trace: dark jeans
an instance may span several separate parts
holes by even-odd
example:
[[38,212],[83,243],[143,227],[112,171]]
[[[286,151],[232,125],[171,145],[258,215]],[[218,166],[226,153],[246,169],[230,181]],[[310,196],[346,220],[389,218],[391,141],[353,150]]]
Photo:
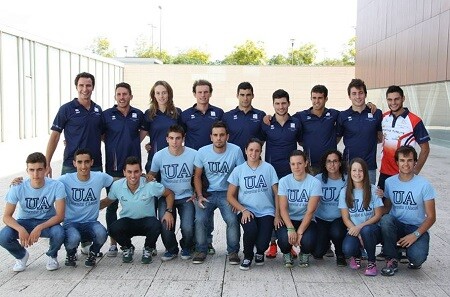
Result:
[[381,243],[381,228],[376,224],[371,224],[363,227],[360,231],[361,238],[364,245],[362,246],[360,241],[358,237],[352,236],[348,234],[346,235],[342,245],[343,251],[346,257],[361,257],[361,248],[365,249],[367,253],[367,257],[369,262],[375,262],[376,260],[375,252],[377,243]]
[[[311,221],[308,227],[305,231],[300,242],[301,246],[301,252],[307,254],[312,253],[315,248],[317,240],[317,225],[315,221]],[[289,242],[288,238],[287,229],[285,225],[284,225],[276,231],[278,240],[278,245],[280,249],[283,254],[289,253],[292,247],[292,246]],[[298,229],[302,221],[298,221],[292,220],[292,223],[296,231]]]
[[[110,204],[106,209],[106,212],[105,217],[106,221],[107,229],[109,233],[111,232],[110,228],[111,224],[115,222],[117,219],[117,213],[119,201],[117,200],[116,200]],[[123,171],[107,171],[107,174],[111,175],[113,177],[123,177]],[[109,193],[110,187],[107,187],[106,190],[107,194]]]
[[[176,238],[175,230],[175,226],[177,218],[177,211],[180,218],[180,226],[182,237],[180,241],[180,245],[182,249],[188,249],[190,250],[195,248],[194,238],[195,224],[194,226],[195,216],[195,209],[193,201],[185,202],[190,198],[185,198],[183,199],[179,199],[174,201],[173,209],[174,225],[174,229],[167,229],[164,223],[162,223],[161,230],[161,237],[166,250],[173,254],[177,254],[179,252],[178,245]],[[161,197],[159,200],[159,208],[158,212],[160,221],[164,215],[167,207],[165,197]]]
[[68,255],[75,255],[78,246],[80,242],[91,242],[93,243],[89,249],[96,254],[98,253],[105,242],[107,238],[107,232],[104,226],[100,222],[96,221],[94,222],[89,222],[81,223],[77,222],[69,223],[63,225],[65,232],[65,239],[64,243]]
[[317,241],[315,249],[313,253],[314,257],[320,258],[324,256],[329,248],[329,244],[330,240],[334,243],[336,256],[344,256],[342,249],[342,244],[346,234],[347,234],[347,228],[343,222],[342,218],[338,218],[332,221],[326,221],[316,217],[317,227]]
[[131,238],[135,236],[145,236],[145,242],[144,247],[152,248],[156,248],[156,242],[161,232],[161,224],[159,220],[155,217],[147,217],[138,219],[126,218],[121,218],[114,222],[111,226],[111,235],[122,247],[127,248],[132,247]]
[[[270,242],[271,237],[274,224],[274,216],[264,216],[262,217],[255,217],[248,222],[241,225],[244,232],[243,235],[243,251],[245,259],[253,259],[254,253],[254,248],[256,245],[256,253],[263,255],[268,246]],[[238,216],[239,222],[241,222],[242,215],[241,212]]]

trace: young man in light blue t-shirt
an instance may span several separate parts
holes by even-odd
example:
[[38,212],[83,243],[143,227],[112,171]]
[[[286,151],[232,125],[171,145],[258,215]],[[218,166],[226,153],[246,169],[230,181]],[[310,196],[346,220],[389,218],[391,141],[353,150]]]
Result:
[[[179,125],[173,125],[169,127],[166,139],[168,146],[155,154],[152,161],[150,170],[148,177],[151,181],[160,171],[163,186],[172,190],[175,195],[175,200],[172,208],[168,208],[164,197],[161,197],[158,202],[158,213],[161,220],[165,212],[172,212],[175,222],[177,217],[177,210],[180,217],[180,226],[182,237],[180,241],[181,250],[181,258],[187,260],[191,258],[191,250],[195,247],[194,240],[194,230],[195,208],[192,200],[193,194],[192,179],[194,171],[194,161],[197,151],[183,145],[185,138],[185,130]],[[175,228],[166,228],[163,226],[161,232],[161,236],[167,252],[161,257],[162,261],[168,261],[177,257],[179,251],[178,244],[176,240]]]
[[148,264],[152,262],[152,253],[156,246],[156,242],[161,231],[161,222],[167,229],[172,229],[174,225],[174,220],[171,212],[168,209],[164,214],[160,222],[156,217],[155,199],[161,196],[166,197],[167,208],[172,210],[174,198],[173,192],[157,182],[151,182],[147,183],[145,177],[142,177],[142,168],[140,159],[131,155],[125,160],[124,174],[125,178],[115,181],[112,185],[107,198],[102,199],[100,203],[100,209],[106,207],[116,200],[118,200],[122,208],[120,212],[120,218],[110,226],[111,237],[117,241],[123,250],[122,260],[125,264],[133,262],[134,248],[130,239],[135,236],[146,236],[145,240],[141,263]]
[[58,179],[64,184],[67,195],[64,221],[63,226],[65,230],[65,246],[67,254],[65,264],[67,266],[76,266],[76,252],[80,241],[85,242],[93,242],[89,249],[89,253],[85,263],[85,267],[92,267],[96,265],[96,257],[107,238],[107,233],[106,229],[98,220],[101,193],[102,189],[111,186],[114,177],[102,172],[91,171],[94,162],[92,155],[88,149],[78,149],[75,153],[73,163],[77,170],[77,173],[66,173]]
[[395,157],[400,173],[385,180],[385,191],[384,191],[386,211],[390,211],[382,217],[380,224],[384,243],[383,250],[386,257],[386,266],[381,270],[381,274],[385,276],[393,276],[398,270],[398,256],[397,247],[405,248],[407,257],[409,261],[408,268],[415,269],[419,269],[427,258],[429,250],[429,243],[430,237],[428,231],[436,221],[436,215],[435,202],[436,194],[435,190],[429,182],[421,176],[415,175],[414,168],[418,160],[418,156],[416,150],[411,146],[400,146],[395,153]]
[[[45,156],[41,153],[36,152],[29,155],[26,160],[29,179],[24,180],[21,184],[11,187],[6,196],[6,204],[4,210],[3,221],[6,225],[0,232],[0,245],[13,255],[17,259],[12,271],[20,272],[25,270],[29,254],[26,248],[30,247],[37,242],[40,237],[49,238],[50,247],[46,254],[48,257],[46,269],[50,271],[58,269],[57,253],[64,241],[64,229],[60,224],[64,218],[65,199],[66,194],[62,183],[45,177],[46,165],[47,164]],[[18,211],[15,219],[13,216],[17,206],[19,205]]]

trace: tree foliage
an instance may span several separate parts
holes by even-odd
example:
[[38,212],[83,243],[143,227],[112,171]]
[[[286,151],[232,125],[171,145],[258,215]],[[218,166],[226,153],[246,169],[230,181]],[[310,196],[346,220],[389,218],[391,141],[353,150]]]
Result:
[[223,60],[223,64],[232,65],[265,65],[267,60],[265,50],[262,43],[256,43],[248,39],[246,42],[240,45],[236,46],[234,51]]
[[344,65],[355,65],[356,49],[356,36],[354,36],[348,41],[347,46],[342,53],[342,61]]
[[168,51],[160,50],[159,48],[148,45],[148,43],[142,38],[138,38],[137,42],[136,43],[135,54],[137,57],[144,58],[155,58],[161,60],[164,64],[168,64],[172,63],[172,59],[174,59],[166,52]]
[[290,63],[286,57],[280,54],[279,54],[271,57],[268,61],[268,65],[285,65],[290,64]]
[[295,49],[289,53],[289,61],[294,65],[310,65],[314,63],[318,51],[315,45],[311,43],[307,43],[307,44],[302,45],[297,49]]
[[172,63],[175,64],[193,64],[202,65],[209,64],[210,54],[201,51],[197,49],[190,49],[188,50],[180,53],[175,57],[173,58]]
[[115,51],[110,48],[110,43],[108,39],[104,37],[96,37],[93,42],[89,48],[92,52],[101,56],[111,58],[116,56],[116,55]]

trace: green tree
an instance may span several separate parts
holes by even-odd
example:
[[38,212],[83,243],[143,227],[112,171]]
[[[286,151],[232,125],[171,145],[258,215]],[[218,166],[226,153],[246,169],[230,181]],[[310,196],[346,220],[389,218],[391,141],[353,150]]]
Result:
[[270,58],[268,62],[268,65],[286,65],[290,64],[290,63],[286,57],[280,54],[276,55],[275,55]]
[[210,55],[197,49],[190,49],[186,51],[178,54],[178,55],[174,57],[172,63],[175,64],[193,64],[202,65],[209,64]]
[[140,37],[139,37],[136,42],[135,54],[137,57],[144,58],[155,58],[160,60],[165,64],[169,64],[171,63],[173,59],[165,50],[161,50],[157,47],[153,47],[146,42],[144,38]]
[[344,62],[340,59],[325,58],[325,59],[320,62],[319,62],[314,65],[321,66],[345,66]]
[[342,53],[342,60],[345,66],[346,65],[355,65],[356,49],[356,36],[353,36],[348,42],[346,47]]
[[308,43],[301,46],[297,49],[295,49],[289,53],[289,61],[294,65],[310,65],[314,63],[316,56],[316,55],[318,51],[315,45],[311,43]]
[[106,57],[111,58],[116,56],[116,55],[115,51],[110,48],[110,43],[108,39],[104,37],[96,37],[93,42],[89,48],[93,53]]
[[266,53],[262,43],[256,43],[250,40],[248,40],[241,45],[235,46],[235,50],[223,60],[223,64],[232,65],[262,65],[266,64]]

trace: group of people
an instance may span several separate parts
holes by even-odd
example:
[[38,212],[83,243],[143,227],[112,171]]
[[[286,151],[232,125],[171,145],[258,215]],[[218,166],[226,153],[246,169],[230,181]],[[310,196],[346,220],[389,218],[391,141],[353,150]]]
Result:
[[[131,240],[135,236],[145,236],[141,262],[148,265],[156,254],[156,243],[160,234],[165,248],[161,261],[169,261],[179,256],[196,264],[204,263],[208,254],[216,253],[213,246],[214,210],[218,207],[225,223],[228,261],[242,270],[249,270],[252,264],[263,265],[266,257],[275,257],[279,245],[285,267],[293,267],[296,256],[301,267],[308,267],[310,255],[322,260],[333,242],[337,265],[360,269],[362,256],[367,254],[366,276],[378,275],[375,252],[376,245],[382,243],[386,263],[380,274],[391,276],[398,271],[399,248],[405,249],[410,268],[419,269],[428,256],[429,240],[428,230],[435,221],[435,191],[426,179],[418,175],[429,154],[429,137],[422,121],[405,107],[403,90],[397,86],[388,87],[386,94],[389,110],[383,114],[375,105],[366,102],[367,90],[363,80],[353,79],[347,88],[352,107],[342,112],[325,107],[328,100],[328,89],[322,85],[315,85],[311,91],[312,107],[291,116],[289,112],[290,99],[287,91],[280,89],[273,93],[274,116],[270,116],[252,106],[254,96],[252,84],[244,82],[237,86],[238,107],[227,112],[209,103],[213,90],[211,83],[205,80],[195,80],[192,91],[197,103],[183,112],[174,105],[172,87],[166,81],[156,81],[150,92],[150,108],[144,112],[131,106],[132,94],[130,84],[117,83],[115,94],[116,105],[104,111],[91,100],[96,78],[88,73],[81,73],[74,79],[79,97],[62,106],[55,117],[45,156],[41,153],[33,153],[26,158],[28,179],[16,179],[7,196],[3,219],[6,225],[0,232],[0,244],[15,257],[14,271],[25,271],[28,255],[27,249],[41,237],[50,237],[47,270],[58,270],[57,252],[64,243],[66,251],[66,266],[76,266],[78,245],[87,255],[85,266],[94,267],[108,235],[111,243],[106,256],[116,257],[120,245],[123,263],[132,262],[136,250]],[[63,131],[65,142],[63,166],[59,180],[52,180],[51,161]],[[146,146],[148,157],[143,175],[140,143],[148,135],[151,141]],[[381,141],[383,145],[380,174],[376,188],[376,149]],[[98,220],[99,211],[106,207],[106,229]],[[102,172],[101,140],[105,145],[105,173]],[[178,215],[180,222],[181,238],[178,244],[175,229]],[[243,260],[239,257],[241,234],[240,226],[243,231]],[[345,148],[342,154],[336,147],[342,137]],[[102,188],[107,190],[107,198],[100,199]],[[293,251],[292,246],[300,247],[300,254]],[[117,214],[119,203],[121,207],[119,220]],[[21,206],[13,218],[17,204]],[[419,155],[414,147],[421,146]]]

